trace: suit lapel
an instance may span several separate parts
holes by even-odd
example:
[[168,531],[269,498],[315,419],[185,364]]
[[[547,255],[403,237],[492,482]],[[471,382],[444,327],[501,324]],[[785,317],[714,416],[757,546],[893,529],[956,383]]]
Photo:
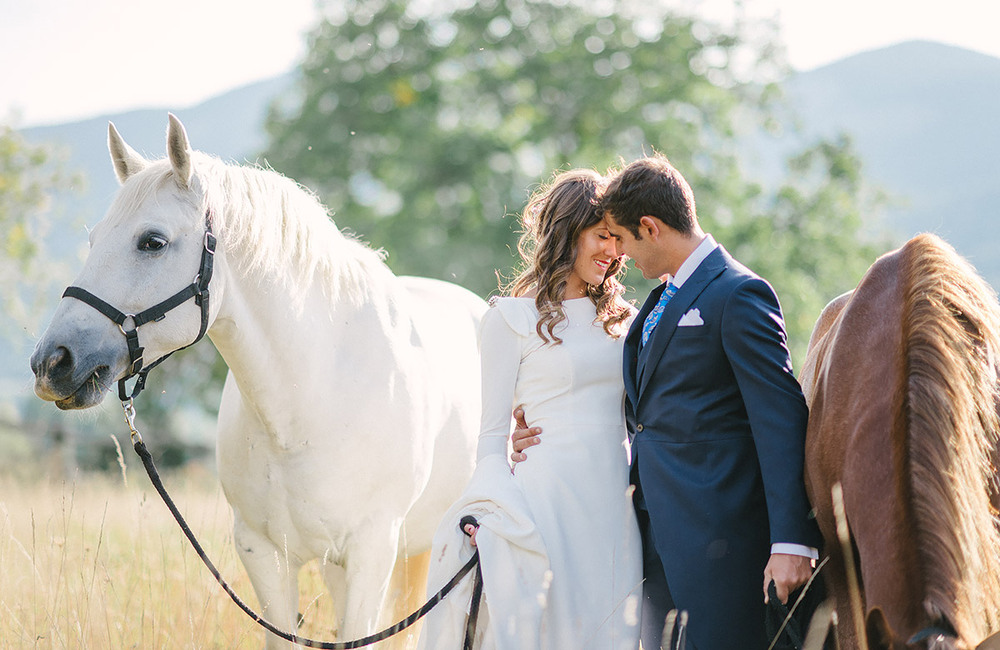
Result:
[[639,386],[638,395],[643,393],[653,372],[646,372],[647,367],[651,369],[658,363],[674,334],[680,317],[687,311],[709,283],[721,274],[727,265],[723,250],[720,246],[711,252],[679,289],[676,295],[669,301],[657,325],[643,349],[638,355],[637,374]]
[[641,332],[645,319],[655,306],[665,288],[665,283],[653,289],[648,296],[642,307],[633,320],[625,339],[623,357],[623,372],[626,394],[633,405],[638,403],[638,393],[637,389],[639,376],[637,368],[640,351]]

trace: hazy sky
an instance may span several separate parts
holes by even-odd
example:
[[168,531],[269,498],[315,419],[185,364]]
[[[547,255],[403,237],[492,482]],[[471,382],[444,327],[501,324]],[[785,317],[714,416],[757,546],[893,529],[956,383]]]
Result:
[[[105,113],[147,107],[183,108],[230,89],[286,71],[300,60],[305,50],[305,35],[315,18],[314,0],[15,0],[0,0],[0,121],[11,119],[19,126],[77,120]],[[790,62],[797,70],[809,69],[858,52],[913,39],[936,40],[1000,57],[1000,38],[995,37],[1000,21],[1000,3],[990,0],[951,0],[945,4],[890,0],[743,0],[744,11],[751,16],[778,17]],[[734,0],[663,0],[722,20],[733,13]]]

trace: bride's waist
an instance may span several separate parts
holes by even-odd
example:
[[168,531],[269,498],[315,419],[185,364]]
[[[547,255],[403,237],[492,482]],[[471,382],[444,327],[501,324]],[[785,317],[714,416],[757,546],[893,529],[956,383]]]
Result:
[[595,428],[608,427],[625,427],[625,422],[624,414],[620,412],[608,414],[606,413],[594,414],[583,411],[579,411],[571,413],[550,413],[543,411],[532,412],[529,406],[524,406],[525,417],[530,426],[542,426],[546,424],[552,427],[564,427],[568,428],[581,427]]
[[539,418],[528,420],[529,427],[540,427],[545,438],[560,438],[565,437],[570,439],[593,436],[613,438],[624,438],[626,429],[624,419],[600,421],[559,418]]

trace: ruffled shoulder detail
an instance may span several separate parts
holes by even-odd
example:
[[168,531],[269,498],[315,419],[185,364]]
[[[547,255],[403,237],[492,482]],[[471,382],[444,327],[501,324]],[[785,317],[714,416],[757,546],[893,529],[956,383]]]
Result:
[[491,308],[489,312],[498,312],[504,319],[509,327],[517,334],[521,336],[529,336],[535,333],[538,319],[538,314],[533,300],[526,298],[504,297],[494,297],[489,302]]

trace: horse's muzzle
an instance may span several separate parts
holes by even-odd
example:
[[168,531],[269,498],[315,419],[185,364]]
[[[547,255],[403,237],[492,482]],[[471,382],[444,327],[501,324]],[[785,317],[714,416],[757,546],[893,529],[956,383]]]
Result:
[[39,343],[30,360],[30,366],[35,376],[34,390],[36,395],[43,400],[54,402],[57,407],[63,410],[82,409],[91,407],[100,403],[114,379],[111,369],[110,359],[101,359],[99,354],[80,355],[73,352],[69,347],[61,345],[44,345],[44,341]]

